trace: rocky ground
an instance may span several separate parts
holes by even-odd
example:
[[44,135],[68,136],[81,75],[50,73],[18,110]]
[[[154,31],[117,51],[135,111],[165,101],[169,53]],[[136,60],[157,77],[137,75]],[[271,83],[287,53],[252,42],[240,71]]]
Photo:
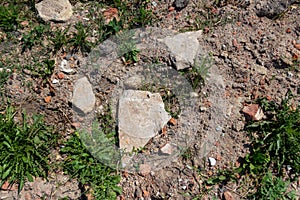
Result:
[[[188,148],[175,158],[156,169],[144,169],[138,173],[120,172],[122,177],[120,182],[123,192],[117,199],[245,199],[252,186],[247,176],[239,177],[237,182],[222,183],[211,186],[205,185],[205,180],[218,174],[219,170],[224,170],[239,166],[242,158],[250,151],[250,142],[244,127],[247,121],[247,115],[254,118],[256,113],[247,112],[244,108],[257,99],[264,97],[279,103],[286,94],[289,89],[295,97],[293,104],[297,106],[300,100],[300,57],[300,12],[299,1],[234,1],[218,1],[217,7],[213,2],[193,0],[186,5],[174,4],[170,1],[153,1],[149,3],[155,17],[152,27],[160,29],[166,28],[179,32],[203,30],[198,37],[199,44],[203,51],[201,55],[210,55],[212,60],[211,75],[206,84],[198,91],[199,101],[195,106],[198,113],[188,117],[200,124],[189,143]],[[32,78],[32,71],[22,69],[22,73],[16,72],[11,75],[6,86],[6,93],[13,103],[31,114],[36,113],[41,113],[45,115],[48,124],[54,124],[60,133],[66,137],[73,133],[78,124],[73,118],[72,98],[75,81],[88,69],[84,68],[90,59],[87,54],[79,52],[66,52],[54,56],[56,66],[49,82],[44,84],[41,79]],[[160,49],[156,52],[146,49],[140,51],[138,64],[129,66],[121,60],[116,59],[104,73],[95,78],[95,82],[91,81],[96,98],[95,103],[100,109],[96,111],[101,113],[109,101],[120,80],[124,80],[126,75],[135,73],[140,70],[138,67],[158,57],[159,61],[169,67],[174,67],[167,53]],[[43,195],[48,199],[76,199],[80,197],[80,190],[76,181],[70,179],[61,172],[52,172],[48,182],[37,177],[33,183],[27,183],[18,198],[16,189],[1,190],[0,199],[43,199]],[[61,23],[51,22],[51,29],[74,24],[80,20],[88,24],[87,11],[92,5],[88,3],[78,3],[73,6],[74,13],[67,22]],[[203,153],[203,138],[210,136],[209,128],[216,129],[210,122],[219,116],[213,111],[214,107],[220,108],[220,98],[225,102],[221,112],[226,117],[222,118],[222,130],[212,137],[209,151]],[[5,40],[1,44],[2,59],[6,57],[19,55],[15,59],[23,60],[41,51],[40,47],[35,47],[29,52],[21,53],[21,45],[11,50],[10,42]],[[164,144],[172,140],[172,134],[162,134],[148,145],[145,151],[160,148]],[[218,76],[221,81],[223,96],[219,94],[213,86]],[[297,191],[299,199],[300,181],[290,184],[290,189]],[[168,124],[167,129],[171,131],[179,130],[180,120],[179,116],[178,125]],[[63,160],[55,150],[53,154],[53,162]],[[210,101],[209,95],[215,99]],[[90,42],[95,38],[89,37]],[[173,102],[174,107],[179,106]],[[64,61],[66,66],[62,67]]]

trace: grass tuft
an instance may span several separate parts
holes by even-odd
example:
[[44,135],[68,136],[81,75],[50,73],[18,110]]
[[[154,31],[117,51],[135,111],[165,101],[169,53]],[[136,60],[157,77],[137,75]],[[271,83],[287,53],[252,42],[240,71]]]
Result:
[[34,177],[42,177],[47,178],[47,174],[50,167],[47,158],[49,151],[49,147],[53,146],[56,140],[51,128],[45,125],[41,116],[33,116],[31,124],[27,118],[26,114],[22,113],[22,120],[18,123],[15,118],[16,117],[16,113],[13,108],[9,106],[0,115],[0,158],[1,162],[0,167],[0,185],[4,185],[4,182],[8,181],[10,185],[17,183],[19,192],[21,191],[26,180],[32,182]]

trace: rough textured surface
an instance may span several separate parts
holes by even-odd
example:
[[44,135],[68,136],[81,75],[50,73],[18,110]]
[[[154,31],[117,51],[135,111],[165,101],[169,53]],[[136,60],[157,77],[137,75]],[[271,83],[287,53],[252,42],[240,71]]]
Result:
[[80,189],[78,188],[78,184],[76,180],[71,180],[65,175],[58,174],[53,177],[49,177],[47,181],[41,178],[35,178],[33,182],[26,182],[23,190],[18,195],[18,189],[17,185],[13,185],[13,187],[8,190],[0,191],[0,199],[11,200],[24,200],[47,199],[58,199],[65,198],[73,200],[80,198]]
[[170,36],[163,39],[163,42],[167,45],[170,50],[172,54],[171,56],[172,61],[178,71],[179,70],[185,69],[191,67],[194,63],[194,61],[199,51],[200,46],[198,40],[202,33],[202,31],[197,31],[195,32],[187,32],[178,34],[174,36]]
[[270,19],[275,18],[286,10],[291,4],[298,2],[295,0],[265,0],[263,1],[258,1],[258,3],[256,5],[256,14],[261,17],[265,17],[263,16],[270,18]]
[[169,121],[170,117],[168,113],[164,109],[164,104],[160,95],[161,94],[156,93],[152,94],[152,93],[146,91],[130,90],[125,90],[121,96],[119,101],[118,114],[118,120],[119,136],[120,148],[125,149],[125,151],[129,152],[135,147],[137,148],[142,147],[153,137],[160,131],[165,124]]
[[36,8],[41,18],[45,21],[52,21],[63,22],[67,21],[71,17],[73,13],[72,8],[72,6],[68,0],[45,0],[35,5]]
[[85,114],[92,111],[94,107],[95,103],[95,96],[93,92],[92,87],[90,83],[86,77],[83,77],[75,82],[74,87],[73,100],[73,104],[75,109],[78,109]]

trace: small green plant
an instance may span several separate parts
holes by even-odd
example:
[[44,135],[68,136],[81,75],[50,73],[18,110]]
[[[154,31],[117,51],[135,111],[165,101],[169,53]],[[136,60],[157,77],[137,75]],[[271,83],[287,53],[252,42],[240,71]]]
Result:
[[287,190],[288,184],[289,186],[289,181],[285,181],[280,177],[274,177],[271,172],[268,171],[263,177],[260,184],[257,188],[257,191],[253,194],[249,195],[249,198],[256,200],[256,199],[261,200],[259,199],[278,200],[296,200],[296,198],[295,191],[292,191],[288,192]]
[[236,174],[240,171],[237,169],[233,169],[235,170],[221,170],[217,173],[219,174],[215,176],[206,180],[205,183],[208,185],[213,185],[217,184],[224,183],[231,181],[237,181],[237,179],[235,175]]
[[117,21],[115,17],[114,19],[110,21],[107,25],[104,26],[105,32],[104,37],[105,39],[112,35],[115,35],[116,34],[123,29],[123,22],[121,20]]
[[195,60],[194,65],[191,70],[186,73],[187,77],[190,81],[193,89],[195,90],[201,88],[205,84],[205,80],[209,75],[209,69],[211,68],[212,64],[212,58],[209,56],[207,56],[203,58],[199,64],[197,60]]
[[88,54],[91,50],[93,45],[92,44],[92,43],[87,40],[89,29],[89,27],[85,27],[82,23],[83,22],[79,22],[75,25],[76,31],[77,32],[74,32],[72,36],[68,41],[69,45],[74,47],[74,48],[76,51],[79,50],[82,52],[87,52]]
[[22,54],[27,49],[31,50],[34,45],[38,45],[41,44],[43,36],[44,36],[45,32],[47,32],[49,29],[49,25],[45,25],[41,24],[33,28],[28,34],[24,34],[21,40],[22,44]]
[[146,27],[144,26],[150,25],[152,24],[153,18],[152,12],[151,10],[147,8],[147,3],[150,3],[146,1],[142,1],[136,6],[135,6],[137,9],[135,13],[135,15],[132,21],[133,22],[132,25],[133,26],[132,28],[135,26]]
[[7,32],[10,31],[16,30],[19,24],[19,17],[18,6],[14,5],[4,6],[0,5],[0,29],[1,29]]
[[138,60],[138,54],[140,51],[136,46],[136,41],[133,39],[134,35],[134,31],[123,31],[116,35],[116,40],[119,45],[118,52],[119,55],[124,57],[125,61],[131,63],[136,63]]
[[[92,155],[81,141],[85,141],[86,144],[93,141],[91,140],[87,142],[87,138],[81,138],[84,140],[80,140],[80,134],[78,133],[71,136],[71,138],[66,142],[65,147],[61,149],[61,153],[67,156],[63,164],[64,171],[66,171],[72,178],[77,178],[79,182],[83,185],[83,193],[91,192],[93,196],[97,199],[116,199],[117,195],[121,193],[121,188],[117,185],[120,180],[120,176],[116,175],[115,171],[101,163],[94,157]],[[91,186],[91,191],[87,191],[87,186]]]
[[114,120],[111,108],[108,104],[107,106],[104,107],[103,114],[100,114],[98,117],[99,122],[101,129],[101,130],[105,135],[108,139],[113,139],[113,137],[115,141],[112,142],[115,143],[117,146],[118,141],[118,137],[116,131],[116,127],[115,129],[116,124],[115,120]]
[[248,157],[249,163],[259,169],[259,166],[266,166],[258,171],[266,169],[271,166],[277,170],[278,174],[282,174],[284,166],[291,166],[291,174],[299,174],[300,170],[300,117],[299,106],[293,110],[289,103],[292,97],[290,92],[288,92],[286,97],[279,106],[273,102],[269,102],[265,99],[260,99],[259,102],[266,114],[268,115],[269,119],[262,121],[252,123],[246,127],[252,133],[251,135],[253,142],[253,153]]
[[56,61],[47,59],[42,62],[35,62],[35,64],[33,65],[29,65],[24,67],[28,69],[29,69],[33,75],[42,79],[44,84],[47,83],[48,79],[50,78],[53,73],[55,66],[55,62]]
[[55,143],[56,139],[51,128],[45,125],[41,116],[33,116],[31,123],[24,113],[22,113],[22,120],[17,124],[15,117],[16,113],[12,107],[8,106],[5,111],[0,113],[0,158],[1,162],[0,167],[0,185],[3,185],[4,182],[8,181],[11,186],[14,183],[18,183],[18,191],[20,192],[24,185],[25,181],[33,181],[33,177],[37,177],[40,176],[46,178],[48,170],[50,169],[47,157],[50,151],[50,147]]
[[147,25],[151,25],[154,17],[153,17],[151,9],[150,10],[148,6],[150,1],[146,0],[130,1],[126,0],[124,1],[116,0],[118,1],[113,1],[112,6],[118,9],[118,10],[120,14],[120,21],[125,29],[131,29],[140,27],[144,27]]
[[53,35],[50,39],[51,43],[52,41],[53,47],[53,52],[56,53],[63,47],[67,44],[68,40],[68,38],[67,34],[69,30],[69,27],[63,30],[60,29],[55,31],[53,34]]

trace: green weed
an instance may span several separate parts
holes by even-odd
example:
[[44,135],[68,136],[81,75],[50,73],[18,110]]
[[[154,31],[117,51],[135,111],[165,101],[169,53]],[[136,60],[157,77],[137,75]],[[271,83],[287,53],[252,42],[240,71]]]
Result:
[[46,25],[40,24],[42,25],[35,26],[28,34],[24,34],[21,40],[22,44],[22,53],[24,53],[26,49],[27,49],[31,50],[33,46],[37,45],[41,45],[42,40],[46,32],[48,32],[50,27],[48,26],[50,25]]
[[288,193],[287,188],[289,184],[289,181],[285,181],[280,177],[274,177],[271,172],[267,172],[263,177],[260,184],[257,188],[257,191],[253,194],[249,195],[248,197],[255,200],[257,199],[280,200],[296,200],[296,196],[295,191],[291,191],[289,192]]
[[50,147],[54,144],[56,140],[51,128],[45,125],[41,116],[33,116],[32,123],[26,116],[26,114],[22,113],[22,119],[18,124],[15,119],[16,113],[13,108],[9,106],[5,111],[0,114],[0,157],[1,161],[0,168],[0,177],[1,181],[0,186],[7,180],[11,185],[14,183],[18,183],[18,191],[20,192],[24,185],[25,181],[33,181],[33,177],[37,177],[40,176],[46,178],[48,170],[50,169],[47,158],[50,151]]
[[[96,199],[116,199],[117,195],[121,193],[121,188],[117,185],[120,180],[120,176],[115,174],[115,171],[108,167],[104,165],[95,158],[93,156],[87,149],[81,141],[85,141],[85,143],[90,143],[86,139],[80,140],[80,136],[78,132],[76,135],[72,135],[70,139],[66,142],[65,147],[61,149],[61,153],[67,155],[66,159],[63,164],[64,171],[65,171],[73,178],[77,178],[79,182],[83,185],[82,189],[84,194],[91,192]],[[91,186],[91,191],[88,191],[88,186]],[[104,141],[96,141],[98,142],[102,142]],[[100,143],[97,144],[101,146]]]
[[44,82],[44,84],[47,83],[48,79],[50,78],[53,73],[55,66],[55,62],[56,61],[47,59],[42,62],[36,62],[32,65],[28,65],[24,67],[28,69],[29,69],[34,76],[37,77],[41,78]]
[[[271,167],[275,168],[278,174],[282,174],[284,166],[288,166],[292,167],[291,174],[299,174],[300,170],[300,119],[299,104],[296,110],[292,110],[289,103],[292,97],[290,91],[280,105],[278,105],[273,102],[269,102],[265,99],[260,99],[259,102],[266,114],[267,114],[270,119],[252,123],[246,127],[250,131],[253,143],[253,153],[248,156],[248,161],[250,170],[256,173],[263,171]],[[256,168],[256,172],[252,170]]]
[[5,91],[5,87],[4,87],[10,74],[11,74],[11,69],[7,67],[6,67],[4,63],[0,61],[0,70],[1,68],[0,75],[0,97],[2,97]]
[[89,29],[89,27],[85,27],[82,23],[83,22],[79,22],[75,25],[76,31],[77,32],[74,32],[72,36],[68,41],[69,45],[74,47],[74,50],[78,51],[79,50],[82,52],[87,52],[88,54],[91,50],[93,45],[92,44],[92,43],[87,40]]
[[194,65],[191,70],[187,71],[182,71],[182,73],[186,75],[186,76],[190,82],[193,89],[195,90],[200,88],[200,89],[204,86],[206,78],[209,77],[209,70],[211,67],[213,62],[211,56],[205,56],[200,62],[195,60]]
[[4,30],[6,32],[12,31],[17,29],[17,28],[19,24],[20,19],[19,18],[19,7],[15,5],[10,5],[6,6],[0,5],[0,29]]
[[217,173],[219,174],[215,176],[206,180],[205,183],[208,185],[213,185],[217,184],[224,183],[231,181],[235,181],[236,183],[237,179],[235,175],[238,171],[239,170],[222,170]]
[[147,25],[151,25],[154,17],[152,14],[152,12],[148,7],[149,1],[145,0],[131,1],[126,0],[124,1],[116,0],[118,1],[112,1],[114,2],[110,5],[116,8],[117,8],[120,14],[120,20],[122,23],[124,28],[127,29],[131,29],[140,27],[144,27]]
[[118,52],[119,56],[123,56],[127,64],[128,63],[136,63],[138,60],[138,54],[140,51],[136,46],[136,41],[133,39],[134,35],[134,31],[123,31],[116,35],[116,41],[118,45]]
[[68,37],[67,34],[69,30],[69,27],[63,30],[60,29],[55,31],[53,34],[53,35],[50,39],[51,43],[52,41],[53,48],[53,52],[56,53],[62,48],[67,45],[68,41]]

